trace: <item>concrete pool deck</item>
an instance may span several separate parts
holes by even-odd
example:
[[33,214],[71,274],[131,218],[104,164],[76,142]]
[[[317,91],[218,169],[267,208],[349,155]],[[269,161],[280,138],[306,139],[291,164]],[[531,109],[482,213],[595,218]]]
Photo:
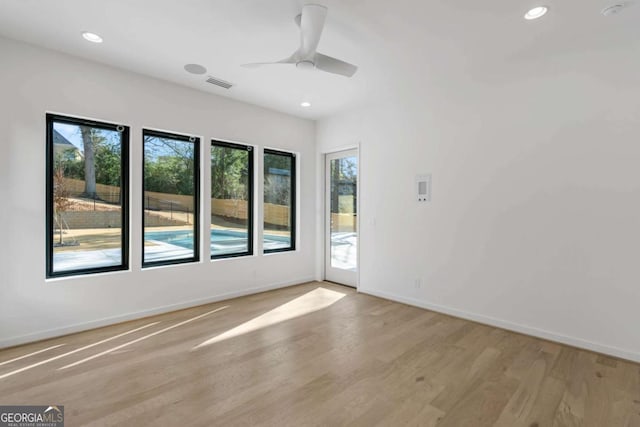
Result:
[[[81,246],[54,247],[54,260],[55,272],[60,272],[86,268],[98,268],[119,265],[121,261],[121,248],[88,249]],[[357,234],[353,232],[338,232],[331,235],[331,265],[336,268],[354,271],[357,267]],[[193,250],[182,246],[155,239],[147,239],[145,243],[145,262],[151,262],[189,258],[193,256]],[[222,235],[213,240],[210,245],[212,255],[222,255],[246,250],[246,239]],[[78,230],[84,235],[96,235],[103,236],[102,232],[107,230],[112,237],[117,237],[116,242],[119,242],[120,230],[100,229],[89,229],[87,230]],[[192,228],[178,227],[160,227],[147,229],[153,233],[186,231],[191,232]],[[262,245],[266,249],[276,249],[283,246],[283,242],[278,240],[267,241]],[[211,227],[211,231],[227,231],[236,232],[245,230]],[[283,237],[278,234],[273,237]],[[66,240],[71,236],[65,236]]]
[[[93,249],[89,250],[83,249],[80,245],[55,248],[53,258],[54,272],[60,272],[76,270],[87,268],[98,268],[119,265],[121,261],[121,248]],[[145,262],[153,262],[189,258],[193,257],[193,250],[188,248],[159,240],[145,240]],[[215,236],[219,239],[214,239],[210,245],[212,255],[222,255],[246,250],[246,239],[236,238],[229,236]],[[283,246],[283,242],[279,240],[268,240],[263,244],[265,249],[276,249]],[[179,227],[170,227],[174,230],[163,227],[162,229],[154,232],[161,232],[192,231]],[[220,229],[215,229],[219,231],[227,231]]]

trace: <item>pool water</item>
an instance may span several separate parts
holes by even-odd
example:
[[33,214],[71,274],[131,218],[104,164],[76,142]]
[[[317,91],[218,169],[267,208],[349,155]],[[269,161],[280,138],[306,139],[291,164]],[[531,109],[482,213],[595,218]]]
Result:
[[[247,252],[248,243],[247,232],[230,230],[216,230],[210,231],[210,236],[211,254],[215,256],[225,254]],[[193,231],[189,230],[174,230],[170,231],[152,231],[144,233],[145,241],[154,241],[180,247],[189,250],[193,250]],[[286,236],[269,235],[265,234],[263,243],[264,249],[276,249],[290,246],[290,238]]]

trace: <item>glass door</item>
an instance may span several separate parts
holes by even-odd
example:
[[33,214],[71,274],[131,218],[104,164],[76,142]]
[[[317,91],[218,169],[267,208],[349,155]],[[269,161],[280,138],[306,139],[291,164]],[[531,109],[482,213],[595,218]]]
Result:
[[326,182],[325,189],[326,193],[325,214],[326,219],[325,256],[325,279],[334,282],[350,286],[356,287],[357,283],[358,255],[358,226],[357,216],[358,194],[358,150],[349,150],[326,155],[326,163],[325,170]]

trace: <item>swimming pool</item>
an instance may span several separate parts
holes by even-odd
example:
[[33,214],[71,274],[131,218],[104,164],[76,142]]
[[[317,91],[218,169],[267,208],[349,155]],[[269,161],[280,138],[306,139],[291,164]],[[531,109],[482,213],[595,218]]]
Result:
[[[145,231],[145,241],[154,244],[144,247],[144,257],[146,262],[186,259],[193,257],[193,231],[188,230]],[[53,257],[56,272],[66,271],[91,267],[101,267],[117,265],[121,262],[121,248],[114,249],[80,250],[61,252],[54,252]],[[215,256],[229,254],[247,252],[247,232],[215,229],[210,231],[211,254]],[[263,245],[264,249],[271,249],[286,248],[290,246],[290,238],[286,236],[281,236],[266,234],[264,238]]]
[[[220,255],[243,252],[247,252],[248,243],[247,232],[232,230],[223,230],[215,229],[210,231],[210,246],[212,255]],[[167,245],[175,246],[193,251],[193,231],[189,230],[172,230],[170,231],[145,231],[144,235],[145,241],[158,242]],[[275,249],[290,247],[290,237],[264,234],[263,249]]]

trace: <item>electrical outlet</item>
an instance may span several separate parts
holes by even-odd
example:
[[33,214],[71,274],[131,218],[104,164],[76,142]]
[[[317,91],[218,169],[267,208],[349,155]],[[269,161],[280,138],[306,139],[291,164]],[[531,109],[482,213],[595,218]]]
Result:
[[416,278],[414,282],[414,285],[415,289],[421,289],[422,284],[422,280],[420,278]]

